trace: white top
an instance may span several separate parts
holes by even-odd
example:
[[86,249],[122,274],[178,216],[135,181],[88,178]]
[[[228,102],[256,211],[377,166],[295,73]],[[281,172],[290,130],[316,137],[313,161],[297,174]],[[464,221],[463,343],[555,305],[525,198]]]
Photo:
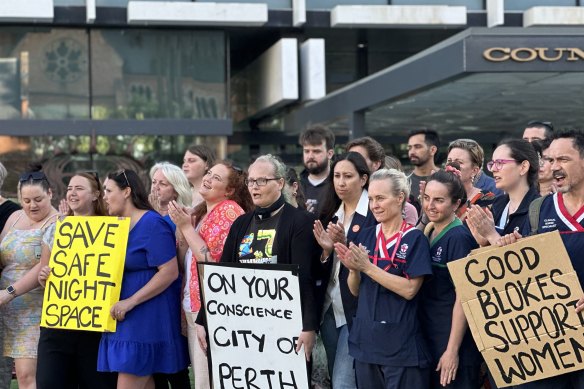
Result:
[[[324,315],[332,304],[336,327],[338,328],[346,324],[346,320],[343,307],[341,296],[339,280],[340,261],[335,252],[333,255],[333,264],[332,273],[327,288],[324,305],[323,314]],[[344,213],[344,202],[342,202],[335,215],[338,217],[338,221],[343,223],[346,237],[347,236],[354,214],[346,216]],[[366,217],[368,209],[368,192],[364,189],[357,205],[355,212],[365,217]]]
[[192,256],[192,252],[189,246],[185,255],[184,262],[185,270],[184,275],[185,273],[185,281],[183,291],[182,307],[185,312],[191,312],[190,286],[191,272]]

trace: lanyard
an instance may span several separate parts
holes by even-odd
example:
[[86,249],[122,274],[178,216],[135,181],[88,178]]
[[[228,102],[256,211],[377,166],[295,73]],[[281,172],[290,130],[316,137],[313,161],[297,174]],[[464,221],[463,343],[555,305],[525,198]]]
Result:
[[387,242],[383,234],[383,231],[381,226],[376,240],[376,244],[374,252],[374,256],[372,257],[374,265],[378,266],[377,265],[379,257],[378,255],[380,242],[381,240],[381,248],[385,257],[390,261],[390,264],[386,266],[383,270],[386,271],[392,266],[397,267],[394,262],[395,255],[400,244],[403,236],[408,225],[405,221],[403,221],[398,234],[391,257],[389,255],[387,248]]
[[501,230],[504,230],[507,223],[508,223],[509,217],[510,202],[508,202],[503,211],[500,218],[497,228]]

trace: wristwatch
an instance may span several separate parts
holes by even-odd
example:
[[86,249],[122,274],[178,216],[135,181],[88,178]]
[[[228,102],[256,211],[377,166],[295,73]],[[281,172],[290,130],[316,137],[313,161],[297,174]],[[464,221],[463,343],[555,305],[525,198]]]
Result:
[[16,291],[14,287],[12,286],[14,285],[9,285],[6,289],[6,291],[14,297],[16,297]]

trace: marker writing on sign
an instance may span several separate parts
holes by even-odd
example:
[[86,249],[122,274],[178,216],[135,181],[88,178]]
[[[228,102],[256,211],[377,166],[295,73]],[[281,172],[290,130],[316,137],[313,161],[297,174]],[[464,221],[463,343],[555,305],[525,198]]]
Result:
[[90,221],[75,224],[75,228],[73,231],[73,223],[65,221],[60,224],[58,232],[61,235],[55,242],[58,248],[63,249],[70,249],[75,241],[81,241],[85,248],[87,248],[96,244],[97,240],[101,237],[101,244],[106,247],[114,248],[114,242],[110,241],[109,238],[114,236],[119,225],[119,224],[102,222],[97,229],[91,227]]
[[253,368],[246,368],[245,370],[240,366],[232,366],[226,363],[219,364],[219,377],[221,389],[228,388],[237,388],[260,389],[268,388],[271,389],[298,388],[293,370],[286,372],[267,369],[257,370]]
[[[241,279],[247,287],[247,290],[249,298],[262,298],[266,297],[275,300],[280,300],[293,301],[292,295],[288,292],[287,287],[289,286],[287,277],[275,278],[259,278],[255,276],[250,277],[242,276]],[[230,278],[222,274],[216,273],[211,273],[207,279],[207,284],[210,290],[214,293],[222,292],[226,295],[230,293],[236,294],[237,292],[235,275],[232,274]]]

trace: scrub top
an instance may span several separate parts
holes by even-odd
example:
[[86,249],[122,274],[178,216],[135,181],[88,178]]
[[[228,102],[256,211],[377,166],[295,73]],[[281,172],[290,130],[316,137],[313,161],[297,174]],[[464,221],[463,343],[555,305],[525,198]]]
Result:
[[[349,337],[349,354],[360,362],[397,367],[429,367],[430,356],[421,332],[417,313],[418,307],[418,296],[408,300],[382,286],[361,272],[357,311]],[[381,233],[381,224],[366,228],[357,238],[355,243],[365,246],[374,264],[391,274],[407,278],[414,278],[432,274],[428,241],[422,232],[404,222],[399,232],[386,240]]]
[[[420,304],[420,320],[433,360],[435,366],[447,347],[450,336],[453,309],[456,298],[455,289],[447,267],[447,263],[466,257],[471,250],[477,248],[478,245],[469,231],[457,217],[441,231],[430,243],[430,251],[433,277],[426,278],[420,292],[421,299]],[[459,349],[459,360],[461,366],[472,366],[477,365],[481,362],[480,354],[473,340],[471,333],[467,330]]]
[[[584,251],[584,206],[573,215],[570,215],[569,211],[565,207],[562,193],[559,192],[545,197],[541,205],[537,233],[543,233],[558,230],[565,246],[573,266],[581,283],[584,282],[584,262],[581,255]],[[526,223],[526,226],[522,232],[523,237],[530,234],[530,223]]]

